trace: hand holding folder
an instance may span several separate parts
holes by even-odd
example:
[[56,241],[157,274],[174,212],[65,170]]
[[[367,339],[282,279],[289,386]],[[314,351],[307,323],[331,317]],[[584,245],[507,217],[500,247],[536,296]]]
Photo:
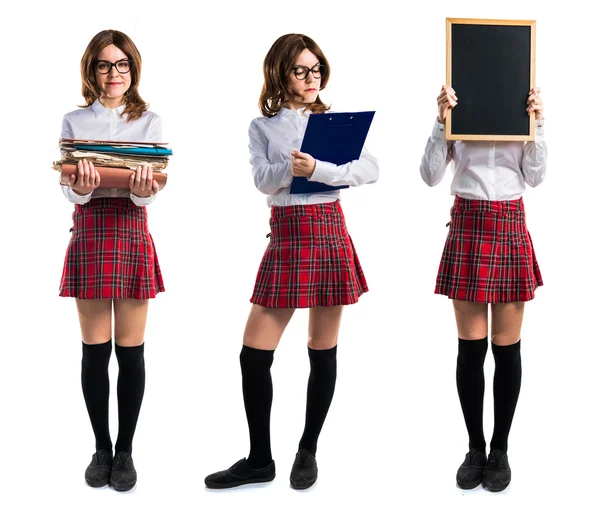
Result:
[[[340,165],[359,159],[375,112],[371,111],[352,113],[331,113],[310,115],[300,151],[309,154],[317,160]],[[304,177],[294,177],[290,189],[290,194],[325,192],[349,187],[347,185],[333,186],[318,182],[310,181]]]
[[172,150],[167,147],[169,143],[153,143],[133,141],[117,141],[73,139],[61,138],[58,145],[61,150],[61,160],[54,163],[52,168],[60,172],[60,185],[69,185],[71,175],[77,175],[77,162],[84,159],[93,162],[95,168],[100,175],[100,188],[107,188],[128,189],[132,170],[147,165],[152,171],[152,176],[162,191],[166,184],[168,175],[164,172],[167,167]]
[[[131,169],[116,167],[98,166],[94,168],[98,171],[100,178],[100,188],[129,189],[129,184],[132,171]],[[62,163],[60,173],[61,173],[60,180],[61,185],[69,186],[70,179],[72,174],[77,175],[77,165]],[[152,178],[159,184],[159,190],[162,190],[166,184],[168,174],[157,171],[153,171]]]

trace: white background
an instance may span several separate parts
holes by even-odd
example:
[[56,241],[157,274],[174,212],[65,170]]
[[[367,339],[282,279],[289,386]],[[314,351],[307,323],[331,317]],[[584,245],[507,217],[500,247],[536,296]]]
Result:
[[[37,505],[50,500],[69,506],[174,504],[178,505],[345,505],[356,499],[360,505],[538,505],[549,499],[589,506],[597,494],[590,481],[597,478],[598,328],[598,165],[596,135],[597,25],[586,2],[474,1],[380,2],[290,2],[259,0],[242,4],[210,2],[187,8],[183,2],[74,2],[20,3],[0,21],[2,55],[1,120],[5,172],[18,184],[6,184],[0,202],[2,217],[2,347],[0,351],[0,505]],[[426,187],[418,172],[422,152],[436,117],[435,99],[445,78],[445,17],[537,19],[537,82],[544,98],[549,161],[546,181],[525,194],[527,218],[545,283],[527,306],[522,334],[523,384],[509,444],[514,483],[504,493],[464,492],[455,487],[455,473],[467,450],[467,436],[454,383],[457,340],[451,302],[432,293],[451,205],[450,174],[435,188]],[[247,127],[258,112],[263,58],[276,37],[289,32],[305,33],[315,39],[331,62],[331,80],[322,97],[338,111],[377,110],[367,144],[380,163],[381,177],[376,185],[343,191],[343,208],[371,290],[357,305],[346,308],[340,336],[337,391],[319,443],[319,480],[312,489],[300,493],[289,488],[289,472],[303,427],[308,362],[306,348],[307,311],[297,311],[275,355],[272,445],[278,476],[270,485],[217,492],[205,490],[203,478],[248,454],[248,441],[238,357],[255,275],[267,241],[269,211],[264,196],[254,188],[248,161]],[[120,29],[132,37],[144,58],[141,95],[163,119],[166,139],[175,152],[169,167],[169,184],[147,211],[167,290],[151,303],[146,338],[147,389],[133,447],[139,482],[130,494],[88,488],[82,478],[95,446],[80,387],[80,335],[74,300],[57,297],[63,260],[68,241],[72,207],[62,195],[50,163],[56,158],[62,115],[82,104],[79,62],[88,42],[100,29]],[[492,395],[493,357],[488,351],[485,423],[488,444],[493,430]],[[113,442],[116,438],[116,357],[111,362]]]

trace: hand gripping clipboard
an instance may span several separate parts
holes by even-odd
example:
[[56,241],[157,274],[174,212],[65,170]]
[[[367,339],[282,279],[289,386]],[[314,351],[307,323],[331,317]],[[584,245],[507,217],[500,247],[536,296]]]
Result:
[[[374,115],[376,111],[365,111],[367,112],[310,114],[300,151],[307,153],[317,160],[340,165],[359,159]],[[290,189],[290,194],[315,193],[348,188],[349,185],[333,186],[318,182],[309,181],[306,177],[294,177]]]

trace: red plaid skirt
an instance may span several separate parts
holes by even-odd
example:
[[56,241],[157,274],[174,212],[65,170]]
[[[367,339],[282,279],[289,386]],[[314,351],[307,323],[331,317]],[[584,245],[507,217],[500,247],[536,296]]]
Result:
[[435,293],[446,295],[452,299],[483,303],[503,303],[517,301],[527,301],[533,299],[535,289],[543,283],[530,236],[526,226],[525,213],[522,199],[505,201],[468,200],[456,196],[451,212],[450,228],[443,252],[436,283]]
[[86,299],[108,298],[113,299],[145,299],[154,298],[157,293],[164,291],[163,281],[152,238],[148,230],[146,208],[137,206],[128,198],[95,198],[84,205],[75,205],[72,234],[66,255],[60,287],[59,296]]
[[361,295],[369,290],[351,239],[346,228],[345,220],[339,200],[332,203],[275,207],[271,207],[270,230],[270,240],[258,271],[251,302],[262,306],[274,308],[304,308],[355,304]]

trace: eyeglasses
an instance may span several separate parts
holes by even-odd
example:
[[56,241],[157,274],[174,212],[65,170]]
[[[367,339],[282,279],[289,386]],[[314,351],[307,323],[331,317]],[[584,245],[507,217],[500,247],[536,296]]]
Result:
[[97,60],[95,63],[95,70],[100,74],[107,74],[111,72],[113,65],[120,74],[124,74],[129,73],[131,69],[132,61],[127,59],[123,59],[113,63],[105,60]]
[[325,72],[326,67],[318,63],[311,68],[304,66],[297,66],[291,67],[297,80],[304,80],[308,77],[308,73],[311,72],[314,78],[317,79],[321,78],[323,73]]

